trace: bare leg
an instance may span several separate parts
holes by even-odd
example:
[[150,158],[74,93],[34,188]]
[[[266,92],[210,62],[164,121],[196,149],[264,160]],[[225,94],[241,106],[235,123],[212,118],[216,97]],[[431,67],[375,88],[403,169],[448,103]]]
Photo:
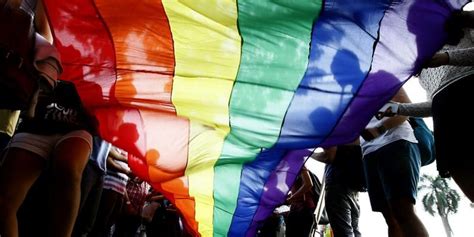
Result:
[[415,215],[414,205],[411,200],[411,198],[404,198],[396,200],[391,200],[390,205],[393,215],[395,218],[405,236],[422,237],[427,237],[429,236],[427,231],[423,224],[416,214]]
[[393,214],[389,208],[385,209],[387,210],[382,211],[382,213],[385,219],[386,223],[388,227],[388,236],[391,237],[403,237],[403,234],[399,224],[398,223]]
[[78,212],[80,201],[80,190],[82,174],[90,154],[90,148],[87,142],[80,138],[73,137],[65,140],[58,144],[54,152],[52,163],[52,174],[51,197],[50,199],[52,211],[49,232],[50,236],[71,236],[73,228]]
[[23,202],[28,191],[39,176],[40,175],[45,164],[45,160],[34,153],[18,148],[10,148],[7,153],[3,164],[0,168],[0,236],[5,237],[14,237],[18,236],[18,226],[16,214],[20,206]]
[[451,168],[450,172],[454,180],[461,189],[465,195],[469,198],[471,202],[474,202],[474,169],[470,167],[459,167],[457,168]]

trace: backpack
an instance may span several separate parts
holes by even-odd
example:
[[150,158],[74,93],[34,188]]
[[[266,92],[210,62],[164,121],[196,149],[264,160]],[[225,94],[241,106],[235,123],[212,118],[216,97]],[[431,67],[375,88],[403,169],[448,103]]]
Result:
[[435,152],[435,148],[433,132],[429,129],[423,119],[418,117],[410,117],[408,121],[414,131],[414,134],[418,142],[417,144],[420,152],[421,166],[425,166],[430,164],[434,162],[436,156]]

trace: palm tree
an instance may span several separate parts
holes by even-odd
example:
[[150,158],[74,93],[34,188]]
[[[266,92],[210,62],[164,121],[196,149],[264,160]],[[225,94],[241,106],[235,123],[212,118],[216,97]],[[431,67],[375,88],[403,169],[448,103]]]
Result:
[[460,196],[455,190],[450,188],[448,182],[443,178],[439,176],[433,177],[425,174],[420,178],[421,184],[417,190],[426,190],[427,192],[423,197],[422,201],[424,208],[427,212],[433,216],[436,212],[441,217],[447,236],[451,237],[453,233],[449,223],[448,216],[451,214],[457,213],[458,209],[458,203],[460,200]]

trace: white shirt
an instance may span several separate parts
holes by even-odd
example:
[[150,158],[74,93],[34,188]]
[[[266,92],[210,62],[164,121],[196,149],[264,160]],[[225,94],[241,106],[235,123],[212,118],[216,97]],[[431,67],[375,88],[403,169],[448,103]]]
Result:
[[[406,140],[413,143],[418,143],[418,142],[414,134],[413,130],[408,121],[404,121],[402,124],[396,127],[388,129],[385,133],[374,139],[370,141],[366,141],[361,137],[361,145],[363,152],[364,156],[373,152],[386,145],[399,140]],[[376,119],[374,116],[366,127],[367,128],[374,128],[382,125],[383,121],[387,120],[389,118],[384,118],[381,120]]]

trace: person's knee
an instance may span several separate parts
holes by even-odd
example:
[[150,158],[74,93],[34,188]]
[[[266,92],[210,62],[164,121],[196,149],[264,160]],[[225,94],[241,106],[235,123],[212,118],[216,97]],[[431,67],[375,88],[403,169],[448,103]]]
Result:
[[387,226],[391,227],[398,226],[398,223],[396,219],[393,214],[387,215],[388,214],[384,214],[384,218],[387,225]]
[[400,222],[399,224],[399,219],[394,212],[393,208],[386,206],[381,211],[386,223],[389,228],[399,228]]
[[68,139],[59,145],[54,155],[53,160],[53,164],[52,171],[55,178],[61,180],[56,180],[59,182],[63,182],[75,184],[81,185],[80,184],[83,172],[88,160],[89,156],[90,150],[86,142],[81,139]]
[[390,202],[391,211],[393,215],[393,216],[399,223],[407,220],[411,220],[411,218],[416,216],[414,208],[414,200],[409,197],[405,197],[403,198],[392,200]]

